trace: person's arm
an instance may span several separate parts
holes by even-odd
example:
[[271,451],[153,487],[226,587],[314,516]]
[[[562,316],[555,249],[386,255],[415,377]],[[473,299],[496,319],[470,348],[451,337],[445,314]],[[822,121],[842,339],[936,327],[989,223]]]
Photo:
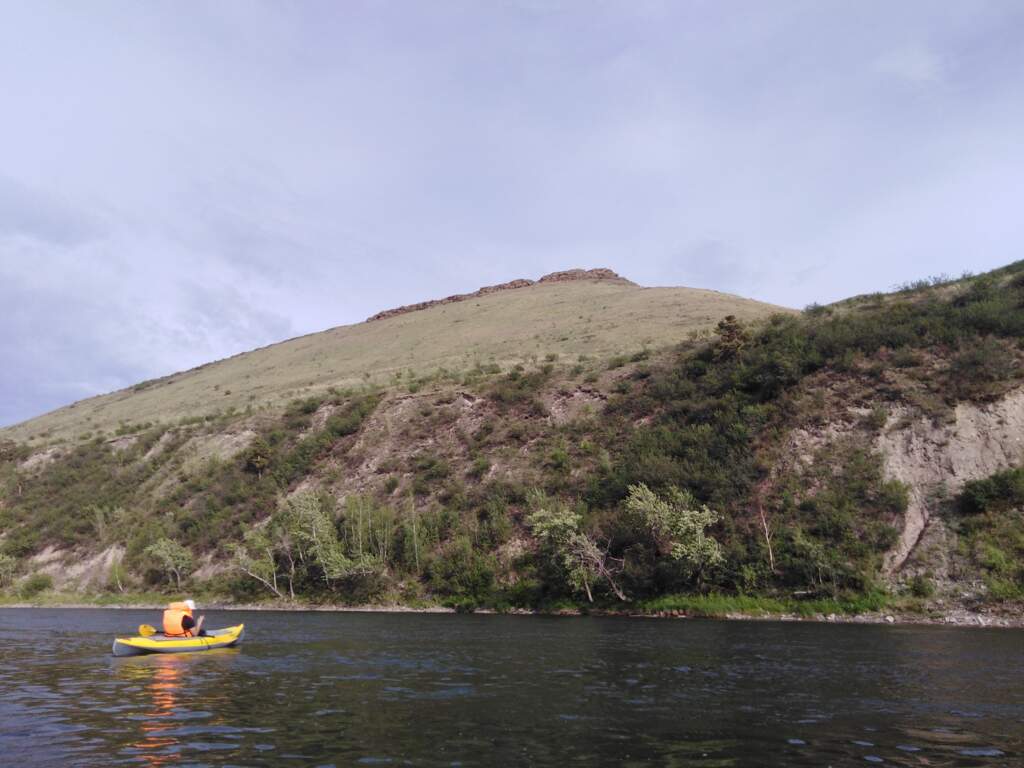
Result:
[[200,636],[202,633],[202,626],[206,615],[201,615],[198,620],[195,631],[195,636]]
[[[181,624],[186,633],[191,632],[196,625],[195,621],[190,615],[186,615],[182,617]],[[197,632],[192,632],[193,635],[197,634]]]

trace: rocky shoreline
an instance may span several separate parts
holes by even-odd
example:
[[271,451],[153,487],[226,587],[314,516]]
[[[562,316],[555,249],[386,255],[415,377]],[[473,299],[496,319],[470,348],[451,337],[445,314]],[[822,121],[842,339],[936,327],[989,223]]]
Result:
[[[906,626],[917,625],[1019,629],[1024,627],[1024,615],[994,615],[962,610],[951,611],[940,615],[909,613],[814,614],[802,615],[794,613],[745,612],[731,611],[719,614],[690,613],[680,610],[652,611],[596,609],[592,610],[568,609],[553,611],[539,611],[524,609],[496,610],[482,607],[471,612],[484,615],[550,616],[575,617],[589,616],[655,619],[703,619],[737,621],[764,621]],[[214,602],[201,603],[201,609],[212,611],[258,611],[450,614],[458,613],[458,609],[437,605],[421,606],[368,604],[355,606],[334,604],[268,603],[240,604]],[[163,602],[136,602],[109,604],[71,600],[55,600],[42,603],[0,603],[0,608],[33,609],[61,608],[71,609],[162,610]]]

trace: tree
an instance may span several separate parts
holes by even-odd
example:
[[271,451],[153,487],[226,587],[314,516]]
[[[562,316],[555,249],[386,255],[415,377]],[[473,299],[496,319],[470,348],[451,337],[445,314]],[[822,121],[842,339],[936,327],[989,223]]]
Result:
[[144,549],[144,554],[158,562],[164,572],[169,576],[174,575],[177,586],[180,590],[182,577],[187,575],[193,570],[193,559],[191,553],[185,548],[171,539],[165,537]]
[[648,530],[660,555],[666,555],[686,568],[691,576],[701,576],[705,569],[720,564],[723,560],[721,548],[717,541],[706,533],[706,529],[718,521],[718,514],[704,505],[698,505],[692,495],[675,487],[668,489],[667,498],[662,498],[643,484],[629,486],[626,508]]
[[617,598],[624,601],[627,597],[616,583],[607,550],[599,546],[595,540],[581,530],[582,516],[559,502],[550,500],[541,493],[533,493],[529,499],[534,511],[526,517],[526,522],[540,542],[548,557],[563,569],[567,582],[576,591],[585,592],[589,602],[593,602],[592,588],[597,583],[606,582]]
[[0,553],[0,587],[7,586],[13,583],[13,577],[16,572],[18,564],[17,559],[10,555]]
[[109,577],[109,581],[110,585],[116,588],[119,592],[124,593],[126,590],[124,584],[126,573],[123,563],[123,554],[112,561]]
[[735,358],[750,341],[750,335],[740,320],[733,315],[728,315],[717,324],[715,332],[719,338],[714,351],[717,358]]
[[317,493],[307,491],[295,495],[282,502],[280,512],[287,527],[293,534],[302,558],[313,563],[321,572],[325,583],[353,576],[367,575],[376,571],[380,565],[375,557],[359,554],[354,558],[347,556],[343,543],[339,540],[334,521],[325,509]]
[[294,600],[294,583],[297,571],[297,560],[301,562],[302,555],[297,545],[298,529],[298,519],[292,512],[292,507],[282,500],[275,512],[264,523],[247,531],[241,543],[237,543],[232,547],[236,566],[244,573],[260,582],[278,597],[283,597],[279,587],[278,577],[287,578],[289,595]]
[[269,467],[271,460],[272,450],[268,443],[261,437],[258,437],[253,440],[246,453],[245,458],[245,467],[246,471],[256,474],[258,479],[262,479],[263,472]]
[[277,597],[283,597],[278,588],[277,577],[277,566],[273,544],[266,531],[260,528],[253,528],[245,532],[242,543],[235,543],[233,547],[235,562],[239,569],[265,586]]

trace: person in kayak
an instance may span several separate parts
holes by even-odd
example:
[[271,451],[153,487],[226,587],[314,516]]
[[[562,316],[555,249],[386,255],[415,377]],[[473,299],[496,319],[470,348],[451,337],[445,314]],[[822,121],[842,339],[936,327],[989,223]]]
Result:
[[163,625],[164,635],[168,637],[187,637],[202,636],[206,633],[201,629],[205,616],[200,616],[197,622],[194,617],[195,602],[190,599],[183,602],[176,602],[170,603],[163,613]]

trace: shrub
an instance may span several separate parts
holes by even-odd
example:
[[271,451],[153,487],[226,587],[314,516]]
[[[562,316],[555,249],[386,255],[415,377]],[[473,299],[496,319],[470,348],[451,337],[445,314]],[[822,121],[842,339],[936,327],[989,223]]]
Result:
[[440,595],[449,597],[470,598],[479,603],[487,601],[492,594],[495,582],[496,561],[492,555],[482,554],[475,550],[468,538],[460,536],[452,542],[430,561],[426,572],[431,588]]
[[414,475],[413,487],[415,495],[424,495],[429,493],[431,487],[436,483],[444,480],[450,476],[451,470],[450,466],[446,460],[432,453],[424,452],[412,457],[412,468]]
[[23,599],[30,599],[45,591],[52,589],[53,583],[52,577],[48,574],[40,573],[34,573],[23,580],[19,587],[19,596]]
[[273,455],[270,445],[262,437],[256,437],[247,450],[244,458],[246,471],[257,475],[258,478],[262,478],[263,473],[267,470],[271,463]]
[[343,437],[356,433],[368,416],[372,414],[379,404],[382,396],[378,393],[374,393],[351,400],[329,418],[326,423],[326,430],[333,437]]
[[1004,511],[1008,509],[1024,506],[1024,466],[996,473],[985,479],[969,481],[965,484],[958,498],[957,505],[961,512],[970,515],[977,514],[987,511]]
[[915,597],[923,599],[931,598],[935,593],[936,589],[933,581],[927,576],[923,574],[917,574],[911,580],[909,586],[911,594]]
[[533,415],[545,415],[546,410],[537,396],[550,379],[552,369],[548,366],[541,370],[525,373],[517,367],[493,384],[489,396],[498,406],[500,410],[506,411],[514,407],[524,409]]
[[481,479],[490,469],[491,463],[485,456],[476,456],[466,474],[470,477],[477,480]]
[[870,430],[875,431],[883,429],[887,424],[889,417],[889,410],[882,406],[875,406],[865,418],[865,424]]

